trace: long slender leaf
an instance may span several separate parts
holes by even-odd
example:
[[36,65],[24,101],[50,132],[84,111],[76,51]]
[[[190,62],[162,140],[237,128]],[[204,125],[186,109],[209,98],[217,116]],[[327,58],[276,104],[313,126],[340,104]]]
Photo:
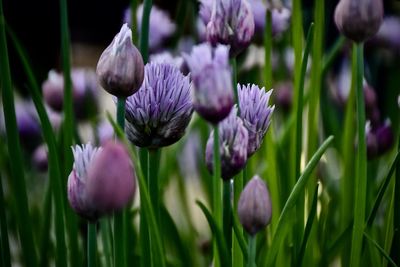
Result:
[[299,197],[304,190],[310,176],[314,169],[317,165],[320,159],[324,153],[334,140],[333,136],[329,136],[316,152],[307,165],[304,170],[294,187],[286,202],[279,219],[278,224],[271,243],[272,245],[267,256],[267,266],[273,266],[273,262],[283,241],[285,237],[285,233],[289,222],[287,219],[290,212],[291,208],[295,206]]
[[196,203],[201,209],[206,217],[213,234],[216,239],[219,252],[219,257],[221,265],[222,266],[231,266],[229,254],[227,250],[226,244],[221,230],[218,226],[216,222],[204,204],[197,200]]
[[9,247],[8,230],[6,216],[5,209],[5,205],[1,173],[0,176],[0,232],[1,236],[0,245],[1,253],[0,251],[2,266],[7,267],[11,267],[10,249]]
[[240,227],[238,218],[236,214],[232,214],[233,218],[233,223],[234,233],[237,240],[240,248],[243,255],[244,260],[247,261],[248,256],[247,253],[247,243],[243,235],[243,232]]
[[298,257],[297,258],[297,266],[301,266],[302,264],[302,260],[303,260],[306,249],[307,244],[311,231],[315,217],[317,208],[318,194],[319,183],[318,182],[315,188],[313,199],[310,212],[307,220],[306,227],[304,233],[303,238]]
[[155,256],[153,257],[155,266],[165,267],[165,256],[163,250],[162,242],[155,218],[155,214],[151,204],[149,192],[147,189],[146,182],[143,176],[143,171],[139,162],[136,154],[133,150],[129,142],[124,135],[124,133],[122,130],[112,118],[108,112],[107,117],[109,121],[112,125],[117,136],[125,145],[128,150],[132,160],[136,173],[139,184],[139,188],[142,202],[143,206],[143,210],[140,212],[144,212],[147,219],[149,231],[153,234],[151,235],[155,239],[150,241],[154,247]]
[[397,163],[400,157],[400,153],[397,153],[397,154],[391,166],[387,176],[386,177],[382,182],[381,186],[380,186],[378,194],[375,199],[373,207],[368,217],[366,225],[369,227],[371,226],[375,218],[380,205],[384,195],[389,185],[394,173],[396,169]]
[[21,149],[17,127],[14,103],[13,88],[12,84],[6,39],[5,22],[3,11],[3,1],[0,0],[0,68],[3,106],[7,138],[8,151],[10,156],[10,162],[12,178],[12,183],[13,193],[17,207],[16,210],[18,228],[19,232],[23,255],[26,265],[37,266],[37,259],[31,222],[29,211],[25,177],[24,173]]
[[61,181],[61,177],[57,147],[54,133],[41,98],[40,89],[37,81],[34,76],[29,62],[25,52],[17,38],[10,29],[9,34],[18,53],[28,79],[30,92],[39,117],[44,138],[47,144],[49,152],[49,175],[53,194],[55,202],[55,212],[57,244],[57,262],[59,266],[65,266],[67,265],[65,254],[66,250],[64,228],[64,217],[63,212],[64,208],[63,197],[64,196],[63,192],[66,191],[63,187]]
[[367,240],[371,242],[374,245],[384,258],[388,261],[391,266],[396,267],[397,267],[396,263],[395,263],[382,247],[374,240],[365,232],[363,233]]

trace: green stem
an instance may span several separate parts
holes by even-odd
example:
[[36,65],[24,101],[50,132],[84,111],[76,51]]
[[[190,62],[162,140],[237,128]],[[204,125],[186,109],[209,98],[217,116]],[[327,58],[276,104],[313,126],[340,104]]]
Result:
[[[141,205],[140,210],[140,232],[141,254],[141,266],[144,267],[152,266],[151,257],[151,252],[149,232],[148,225],[148,219],[144,210],[144,204],[143,206],[144,197],[142,193],[140,195],[140,201]],[[148,150],[144,148],[139,148],[140,163],[141,169],[144,170],[143,175],[148,187]]]
[[361,251],[365,219],[365,212],[367,184],[367,167],[365,131],[365,112],[363,88],[363,73],[364,69],[363,56],[363,44],[353,44],[353,53],[357,53],[357,65],[353,72],[357,73],[356,101],[357,111],[357,121],[358,141],[356,165],[355,188],[354,224],[352,234],[352,241],[350,266],[359,266],[361,255]]
[[249,236],[248,249],[248,258],[247,267],[256,267],[256,244],[257,244],[256,240],[256,236]]
[[33,266],[37,266],[37,258],[34,243],[31,221],[29,213],[28,202],[21,150],[18,134],[16,120],[14,103],[13,88],[11,80],[11,76],[6,38],[5,23],[3,12],[3,1],[0,0],[0,66],[3,107],[7,138],[8,151],[10,156],[10,162],[12,178],[12,184],[13,194],[15,198],[16,206],[17,223],[22,250],[23,255],[26,265]]
[[2,262],[2,266],[7,267],[11,267],[10,252],[9,244],[7,223],[5,209],[5,204],[3,190],[1,173],[0,175],[0,223],[1,243],[0,245],[1,251],[0,253]]
[[264,73],[265,81],[264,83],[267,90],[272,87],[272,61],[271,63],[272,55],[272,16],[271,11],[268,7],[266,14],[266,21],[264,33],[264,42],[265,58],[265,62]]
[[111,267],[113,266],[112,255],[112,241],[111,243],[112,236],[111,231],[110,222],[109,218],[103,218],[101,219],[100,220],[100,228],[102,241],[104,254],[105,260],[105,266],[109,266]]
[[[213,159],[214,163],[213,178],[213,215],[218,227],[221,229],[222,219],[222,211],[221,213],[222,208],[221,189],[221,163],[219,147],[219,130],[218,125],[214,125],[214,134]],[[218,260],[218,251],[217,246],[215,241],[214,248],[214,259],[216,267],[220,266]]]
[[[233,181],[234,187],[234,194],[233,209],[232,213],[233,213],[237,212],[240,195],[243,189],[243,172],[241,172],[235,177]],[[242,267],[243,265],[243,256],[242,249],[241,249],[239,241],[236,235],[235,236],[234,234],[232,248],[233,246],[233,260],[232,262],[234,267]],[[241,232],[237,234],[243,235],[243,229],[241,228],[237,230]]]
[[[114,214],[114,266],[117,267],[122,266],[120,267],[126,266],[126,243],[127,245],[126,238],[126,220],[125,222],[126,210],[116,211]],[[125,104],[126,98],[120,96],[117,103],[117,122],[123,131],[125,127]]]
[[53,221],[47,218],[51,218],[52,210],[52,190],[50,181],[49,181],[44,201],[43,216],[43,225],[41,230],[40,241],[40,259],[39,266],[48,266],[48,250],[50,238],[50,233],[49,229],[51,229],[51,221]]
[[[396,264],[400,266],[400,255],[398,254],[400,247],[400,212],[399,208],[400,202],[400,160],[397,160],[396,167],[395,181],[394,194],[394,201],[395,205],[393,217],[393,240],[392,240],[390,256]],[[399,138],[398,145],[398,151],[400,151],[400,140]]]
[[141,29],[140,40],[139,39],[140,45],[140,51],[142,55],[144,63],[148,63],[149,49],[149,44],[148,46],[149,38],[149,26],[150,14],[152,6],[152,0],[144,0],[143,12],[142,19]]
[[130,0],[131,19],[131,26],[130,24],[132,31],[132,40],[134,44],[137,44],[138,34],[138,29],[133,28],[136,27],[134,26],[138,27],[137,22],[136,9],[137,11],[137,0]]
[[97,249],[96,232],[96,223],[94,223],[88,222],[87,225],[88,226],[87,233],[87,253],[88,263],[88,267],[96,267],[96,253]]
[[231,182],[232,181],[228,180],[223,182],[223,233],[225,238],[229,256],[231,256],[232,248],[232,220],[231,213],[232,215],[231,198]]

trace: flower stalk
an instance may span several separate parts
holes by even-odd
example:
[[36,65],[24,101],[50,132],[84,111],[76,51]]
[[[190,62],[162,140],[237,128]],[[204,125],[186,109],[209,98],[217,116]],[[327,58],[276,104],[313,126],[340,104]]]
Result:
[[94,222],[88,222],[87,225],[88,226],[87,233],[87,242],[88,242],[87,246],[88,266],[89,267],[96,267],[96,253],[97,249],[96,232],[96,223]]

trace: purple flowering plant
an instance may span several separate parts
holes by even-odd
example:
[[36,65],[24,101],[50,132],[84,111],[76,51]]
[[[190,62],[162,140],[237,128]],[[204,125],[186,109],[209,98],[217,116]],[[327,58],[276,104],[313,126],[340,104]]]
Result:
[[[59,0],[60,11],[40,8],[41,2],[16,3],[0,0],[0,266],[89,266],[145,266],[156,267],[179,266],[249,267],[264,266],[400,266],[400,222],[399,145],[399,50],[400,14],[395,0],[342,0],[338,1],[262,0],[131,1],[128,8],[117,3],[73,3],[67,0]],[[53,28],[61,25],[60,38],[55,38]],[[36,27],[41,17],[46,23]]]

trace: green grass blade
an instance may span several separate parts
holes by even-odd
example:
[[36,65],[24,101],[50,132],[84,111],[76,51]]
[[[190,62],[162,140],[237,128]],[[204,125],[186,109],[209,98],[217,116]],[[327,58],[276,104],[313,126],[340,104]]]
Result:
[[49,182],[46,190],[44,202],[43,207],[44,205],[43,212],[43,219],[41,232],[40,239],[39,262],[39,266],[48,266],[49,264],[49,256],[48,256],[50,240],[50,232],[52,220],[48,218],[52,218],[52,190],[51,183]]
[[[352,221],[337,238],[332,242],[328,245],[326,251],[322,257],[323,260],[327,263],[336,256],[339,251],[345,243],[345,241],[349,239],[351,234],[352,226]],[[321,265],[324,266],[326,265]]]
[[143,62],[146,64],[148,62],[149,52],[149,24],[150,16],[152,5],[152,0],[144,0],[143,9],[140,37],[139,41],[140,51],[142,55],[143,59]]
[[243,235],[243,231],[241,231],[241,227],[237,216],[234,212],[232,215],[233,219],[233,227],[235,236],[237,240],[243,256],[243,257],[246,262],[248,257],[247,252],[247,244],[245,239]]
[[10,157],[10,162],[12,178],[12,187],[17,209],[17,222],[22,251],[25,263],[30,266],[37,266],[37,259],[32,228],[28,205],[28,201],[22,156],[16,120],[13,91],[6,38],[5,25],[5,21],[3,13],[3,1],[0,0],[0,65],[2,96],[7,139],[8,150]]
[[388,262],[391,266],[396,267],[397,267],[396,263],[395,263],[382,247],[366,233],[365,232],[363,233],[367,240],[371,242],[381,254]]
[[319,184],[318,182],[315,188],[313,199],[311,207],[307,221],[304,233],[303,238],[298,257],[297,258],[297,266],[302,266],[302,260],[303,260],[306,249],[307,244],[311,231],[315,217],[317,208],[318,196],[318,192]]
[[329,136],[316,152],[307,165],[304,170],[302,174],[295,185],[287,200],[280,216],[276,230],[273,236],[272,245],[268,253],[267,258],[267,266],[273,266],[273,262],[284,239],[287,227],[290,222],[288,221],[291,208],[295,206],[300,195],[303,193],[311,174],[317,165],[320,159],[329,146],[332,144],[334,138],[331,136]]
[[64,216],[63,212],[64,208],[64,196],[63,192],[66,191],[61,182],[61,177],[57,147],[54,133],[42,101],[39,84],[35,78],[26,54],[17,38],[12,31],[8,31],[19,56],[28,79],[29,86],[28,86],[36,109],[38,114],[41,125],[43,135],[48,147],[49,153],[49,175],[55,203],[56,232],[57,250],[57,262],[58,266],[66,266],[65,250],[66,251],[64,228]]
[[120,127],[118,126],[109,113],[107,113],[107,117],[109,121],[112,125],[117,136],[125,145],[128,150],[130,155],[136,172],[137,178],[139,185],[139,189],[141,196],[142,203],[141,203],[143,210],[140,212],[144,212],[147,219],[148,227],[149,231],[154,239],[150,241],[153,248],[154,254],[152,258],[154,261],[154,266],[161,267],[166,267],[165,262],[165,256],[163,250],[162,242],[155,218],[155,213],[151,204],[149,191],[148,191],[145,180],[143,175],[143,171],[139,162],[136,154],[133,150],[129,142],[124,135],[124,133]]
[[357,159],[355,185],[355,195],[354,218],[354,222],[352,236],[352,240],[350,264],[352,266],[359,266],[362,253],[362,246],[365,218],[367,183],[367,154],[366,149],[365,126],[365,111],[363,87],[364,70],[363,55],[363,44],[353,44],[353,53],[357,53],[357,66],[353,71],[356,75],[357,79],[356,94],[357,118],[358,145],[357,150]]
[[[400,203],[399,204],[400,198],[400,162],[398,159],[396,163],[395,162],[396,168],[394,194],[392,199],[394,207],[391,213],[393,216],[393,220],[390,220],[390,226],[392,222],[393,229],[394,235],[393,233],[393,238],[391,244],[390,255],[395,262],[399,265],[400,263],[400,257],[399,253],[400,245]],[[400,150],[400,138],[398,141],[398,154]],[[392,229],[388,226],[386,229],[387,233]],[[387,238],[389,237],[387,234]]]
[[6,216],[5,208],[4,193],[3,195],[2,177],[0,173],[0,232],[1,236],[0,245],[1,253],[0,251],[2,266],[7,267],[11,267],[10,249],[9,247],[8,230]]
[[196,203],[200,208],[203,212],[206,217],[215,239],[216,239],[217,245],[219,252],[219,257],[221,266],[231,266],[231,261],[229,255],[223,235],[221,230],[218,226],[215,219],[212,216],[204,204],[197,200]]
[[369,227],[373,225],[372,224],[376,216],[377,212],[379,208],[384,195],[389,185],[394,173],[396,169],[397,163],[398,162],[400,157],[398,152],[391,166],[387,176],[386,177],[382,182],[377,196],[374,202],[373,208],[372,208],[367,220],[366,224],[368,228]]

